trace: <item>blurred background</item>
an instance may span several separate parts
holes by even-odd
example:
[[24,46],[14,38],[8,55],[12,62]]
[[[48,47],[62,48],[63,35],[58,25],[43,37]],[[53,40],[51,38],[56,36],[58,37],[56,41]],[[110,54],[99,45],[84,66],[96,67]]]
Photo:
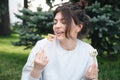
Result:
[[[52,29],[53,21],[53,12],[56,7],[60,4],[67,2],[72,2],[74,3],[80,0],[0,0],[0,80],[20,80],[21,74],[22,69],[26,61],[30,51],[37,41],[46,37],[48,33],[53,33]],[[85,0],[89,2],[85,9],[90,19],[89,34],[86,38],[82,39],[86,42],[90,44],[95,48],[98,50],[99,55],[97,56],[98,60],[99,70],[99,80],[119,80],[120,78],[120,5],[120,1],[118,0]]]

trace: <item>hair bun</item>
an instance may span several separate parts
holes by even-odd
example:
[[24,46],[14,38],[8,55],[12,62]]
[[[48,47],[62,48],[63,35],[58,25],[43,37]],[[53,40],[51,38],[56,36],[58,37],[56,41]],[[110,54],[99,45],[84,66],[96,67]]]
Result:
[[80,0],[76,3],[83,9],[87,6],[88,2],[88,0]]

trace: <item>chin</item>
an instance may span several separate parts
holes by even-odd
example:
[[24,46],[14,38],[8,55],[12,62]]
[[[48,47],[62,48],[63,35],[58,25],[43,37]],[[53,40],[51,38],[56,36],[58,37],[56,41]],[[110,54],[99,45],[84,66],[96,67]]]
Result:
[[56,38],[60,41],[66,40],[65,39],[65,37],[61,36],[56,36]]

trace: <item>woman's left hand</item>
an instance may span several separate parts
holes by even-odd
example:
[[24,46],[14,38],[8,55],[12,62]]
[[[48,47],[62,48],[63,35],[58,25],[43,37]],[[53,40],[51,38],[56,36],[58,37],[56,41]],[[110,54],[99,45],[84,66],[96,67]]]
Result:
[[84,76],[85,80],[97,80],[98,76],[98,66],[97,68],[96,64],[91,64],[93,65],[90,65],[86,72]]

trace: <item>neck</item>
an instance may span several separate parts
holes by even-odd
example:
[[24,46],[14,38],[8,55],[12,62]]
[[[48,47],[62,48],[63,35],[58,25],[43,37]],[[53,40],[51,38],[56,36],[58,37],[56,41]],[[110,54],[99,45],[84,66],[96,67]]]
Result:
[[63,48],[66,50],[71,50],[75,49],[77,43],[77,39],[73,40],[74,39],[67,39],[63,41],[60,41],[60,44],[62,47]]

